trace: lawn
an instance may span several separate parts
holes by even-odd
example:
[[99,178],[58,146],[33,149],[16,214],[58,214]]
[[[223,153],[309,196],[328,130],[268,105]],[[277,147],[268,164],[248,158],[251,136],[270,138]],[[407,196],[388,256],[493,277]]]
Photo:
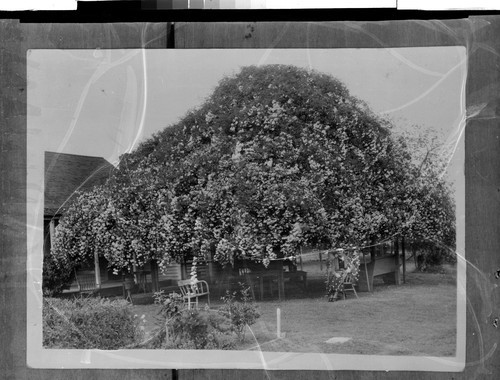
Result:
[[[406,283],[400,286],[388,285],[378,282],[373,293],[358,293],[359,299],[350,294],[346,301],[328,302],[323,295],[321,277],[312,275],[308,293],[291,294],[285,301],[270,300],[257,302],[262,316],[256,324],[247,329],[246,340],[238,349],[250,350],[300,352],[399,355],[452,356],[455,352],[456,338],[456,273],[454,267],[446,265],[440,273],[421,273],[414,271],[407,274]],[[133,307],[136,314],[145,316],[145,327],[148,335],[153,330],[157,307],[153,305],[137,305]],[[277,339],[277,307],[281,312],[281,338]],[[346,343],[325,343],[329,339],[338,337],[349,338]],[[215,301],[211,306],[215,310],[220,303]]]

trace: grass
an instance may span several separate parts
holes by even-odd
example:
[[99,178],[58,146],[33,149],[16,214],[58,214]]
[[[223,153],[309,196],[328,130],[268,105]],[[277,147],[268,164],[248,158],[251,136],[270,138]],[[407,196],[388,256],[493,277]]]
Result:
[[[310,286],[307,294],[289,291],[287,300],[280,302],[276,300],[262,301],[257,303],[261,312],[261,318],[247,330],[246,341],[239,346],[239,350],[251,350],[297,352],[400,355],[451,356],[455,355],[456,323],[456,273],[453,266],[445,266],[442,272],[430,273],[408,272],[406,284],[398,286],[385,284],[378,282],[373,293],[358,293],[359,299],[350,294],[346,301],[328,302],[324,296],[323,278],[321,272],[307,269],[310,276]],[[145,332],[150,333],[154,327],[154,316],[158,307],[154,305],[138,305],[133,307],[136,314],[146,316]],[[278,306],[281,310],[281,332],[285,335],[277,339],[277,325],[276,316]],[[351,339],[344,343],[330,344],[325,342],[332,337],[346,337]],[[211,305],[215,309],[221,303],[216,303]]]

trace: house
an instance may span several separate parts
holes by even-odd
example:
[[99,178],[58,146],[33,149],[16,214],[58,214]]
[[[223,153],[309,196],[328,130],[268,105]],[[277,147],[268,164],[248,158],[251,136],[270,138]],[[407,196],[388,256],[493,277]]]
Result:
[[[97,157],[51,152],[45,152],[44,203],[44,256],[50,253],[56,228],[61,217],[75,196],[77,191],[86,191],[97,185],[103,185],[112,173],[115,167],[102,157]],[[122,281],[121,275],[117,275],[108,269],[108,261],[103,257],[99,257],[92,267],[79,269],[77,274],[87,274],[94,273],[97,268],[99,275],[95,278],[101,286],[104,282],[109,284]],[[174,283],[181,279],[189,278],[191,267],[188,263],[180,264],[172,263],[167,268],[166,273],[162,273],[159,279],[165,282]],[[208,271],[209,264],[199,263],[198,272],[201,278],[210,280]],[[155,275],[158,281],[157,266],[152,267],[150,262],[142,269],[151,275],[151,281]]]
[[[49,254],[56,226],[65,209],[70,203],[77,191],[83,191],[88,190],[97,185],[104,184],[107,179],[115,168],[114,166],[102,157],[96,157],[62,153],[52,152],[45,152],[44,164],[44,256]],[[105,278],[109,275],[105,270],[102,274]],[[106,265],[101,265],[101,268],[106,268]]]
[[[56,227],[61,217],[75,196],[77,191],[86,191],[97,185],[103,185],[116,167],[102,157],[98,157],[52,152],[45,152],[44,163],[44,245],[43,250],[44,256],[50,254]],[[98,264],[90,268],[79,268],[78,273],[95,273],[95,269],[99,267],[99,282],[121,282],[121,276],[113,274],[111,270],[107,270],[108,264],[105,258],[99,257]],[[173,264],[168,267],[168,272],[161,276],[161,280],[169,280],[173,282],[187,276],[190,270],[177,264]],[[151,270],[149,263],[145,270]]]

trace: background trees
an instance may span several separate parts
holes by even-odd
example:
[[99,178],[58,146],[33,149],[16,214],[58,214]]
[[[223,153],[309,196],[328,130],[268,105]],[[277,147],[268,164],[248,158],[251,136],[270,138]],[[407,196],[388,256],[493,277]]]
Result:
[[191,111],[178,123],[163,130],[144,142],[133,153],[122,156],[119,167],[107,185],[79,198],[61,221],[54,255],[86,258],[92,249],[99,249],[115,268],[124,270],[153,258],[158,260],[161,266],[188,256],[211,257],[224,264],[239,256],[268,263],[273,258],[293,256],[300,245],[334,248],[358,247],[403,233],[418,235],[427,234],[440,239],[451,230],[454,223],[452,202],[445,181],[433,175],[423,176],[407,146],[393,136],[390,123],[373,114],[365,104],[351,95],[342,83],[328,75],[283,65],[272,65],[260,67],[246,67],[233,77],[224,78],[201,107]]
[[408,217],[411,223],[403,231],[404,235],[410,240],[414,251],[419,250],[423,260],[430,265],[437,265],[448,259],[455,260],[455,243],[456,239],[455,222],[455,211],[453,183],[446,180],[448,166],[453,154],[454,146],[446,144],[444,138],[435,130],[428,129],[413,125],[396,129],[393,138],[402,150],[410,153],[410,165],[408,170],[413,186],[412,212]]

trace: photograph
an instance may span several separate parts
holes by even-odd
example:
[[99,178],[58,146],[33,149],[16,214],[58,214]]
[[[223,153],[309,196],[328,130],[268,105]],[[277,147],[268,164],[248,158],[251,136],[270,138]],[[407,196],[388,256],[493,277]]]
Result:
[[27,51],[27,233],[28,365],[37,368],[215,368],[416,370],[458,372],[465,367],[465,208],[464,153],[466,48],[458,46],[332,49],[38,49]]

